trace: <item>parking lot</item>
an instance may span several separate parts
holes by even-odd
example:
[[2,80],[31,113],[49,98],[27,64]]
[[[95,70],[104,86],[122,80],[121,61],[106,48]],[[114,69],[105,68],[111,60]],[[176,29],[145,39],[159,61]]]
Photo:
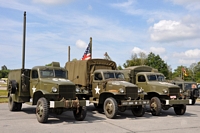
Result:
[[53,133],[106,133],[104,132],[111,133],[147,133],[145,132],[152,133],[181,133],[179,132],[186,133],[190,132],[195,133],[199,133],[200,129],[200,100],[194,105],[188,105],[186,113],[182,116],[176,116],[172,108],[167,111],[162,111],[161,116],[152,116],[148,109],[143,117],[137,117],[133,116],[130,110],[124,112],[120,112],[116,119],[107,119],[103,113],[99,113],[94,107],[93,104],[87,107],[88,111],[87,115],[84,121],[75,121],[75,120],[71,111],[65,112],[61,115],[50,114],[48,123],[44,124],[38,123],[35,114],[35,107],[27,104],[23,104],[22,111],[18,112],[10,112],[8,109],[7,103],[0,103],[0,133],[33,133],[31,132]]

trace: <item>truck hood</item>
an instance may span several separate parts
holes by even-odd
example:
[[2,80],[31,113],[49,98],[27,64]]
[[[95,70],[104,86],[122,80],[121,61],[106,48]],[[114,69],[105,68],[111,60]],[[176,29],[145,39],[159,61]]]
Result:
[[107,84],[110,86],[118,86],[131,87],[138,87],[136,85],[126,81],[107,81]]
[[45,79],[41,79],[41,83],[42,82],[53,84],[62,85],[67,85],[65,84],[70,85],[74,85],[74,83],[67,79],[61,78],[47,78]]
[[152,82],[148,82],[148,84],[154,86],[158,86],[168,88],[179,88],[179,86],[166,82],[150,81]]

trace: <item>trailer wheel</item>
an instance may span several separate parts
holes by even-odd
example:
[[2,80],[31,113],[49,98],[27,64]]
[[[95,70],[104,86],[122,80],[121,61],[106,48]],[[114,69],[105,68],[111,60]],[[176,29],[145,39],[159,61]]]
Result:
[[48,119],[49,108],[48,107],[48,103],[46,99],[46,98],[43,97],[41,98],[37,101],[36,112],[36,114],[38,122],[42,123],[46,123]]
[[174,111],[177,115],[181,115],[185,114],[186,110],[186,105],[182,104],[183,105],[179,105],[174,107]]
[[112,119],[116,117],[118,109],[118,106],[116,100],[114,98],[110,97],[111,98],[107,98],[104,103],[103,110],[104,108],[104,112],[106,116],[106,117]]
[[14,94],[10,94],[8,100],[8,106],[10,111],[16,111],[17,109],[17,104],[18,103],[14,102]]
[[77,111],[77,109],[75,110],[73,110],[74,118],[79,121],[81,121],[85,119],[87,113],[87,109],[86,106],[81,106],[83,107],[79,107]]
[[151,112],[153,116],[159,116],[161,111],[161,103],[159,98],[157,97],[153,97],[152,99],[151,97],[150,104]]
[[140,105],[135,108],[132,108],[131,110],[134,116],[139,117],[143,116],[145,112],[145,109],[141,106],[143,105]]

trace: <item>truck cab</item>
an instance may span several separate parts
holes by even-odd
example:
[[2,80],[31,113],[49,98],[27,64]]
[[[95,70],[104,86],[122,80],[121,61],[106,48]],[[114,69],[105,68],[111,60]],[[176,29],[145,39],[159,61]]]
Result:
[[191,104],[191,99],[187,99],[182,90],[180,87],[171,83],[166,82],[163,74],[158,72],[154,69],[148,66],[133,66],[131,67],[125,68],[125,69],[121,71],[125,74],[125,79],[130,82],[135,84],[145,92],[148,94],[146,96],[145,94],[145,99],[149,99],[150,101],[150,108],[153,116],[154,115],[160,115],[161,109],[166,110],[167,110],[171,107],[174,107],[174,110],[177,115],[182,115],[185,113],[186,109],[186,104]]

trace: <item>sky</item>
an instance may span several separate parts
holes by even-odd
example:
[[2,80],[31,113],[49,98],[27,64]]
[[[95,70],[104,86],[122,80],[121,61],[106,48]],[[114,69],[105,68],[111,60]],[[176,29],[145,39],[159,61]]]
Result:
[[53,61],[58,61],[63,68],[68,60],[68,49],[70,45],[70,60],[77,59],[81,59],[92,36],[92,58],[103,58],[106,51],[111,59],[121,66],[135,54],[143,52],[147,55],[151,52],[161,57],[173,70],[182,65],[188,67],[193,63],[198,63],[200,59],[200,0],[109,0],[105,1],[101,0],[19,0],[0,0],[0,66],[4,65],[9,69],[18,69],[22,68],[22,53],[23,31],[23,21],[24,11],[26,11],[26,27],[25,68],[30,69],[35,66],[49,64]]

